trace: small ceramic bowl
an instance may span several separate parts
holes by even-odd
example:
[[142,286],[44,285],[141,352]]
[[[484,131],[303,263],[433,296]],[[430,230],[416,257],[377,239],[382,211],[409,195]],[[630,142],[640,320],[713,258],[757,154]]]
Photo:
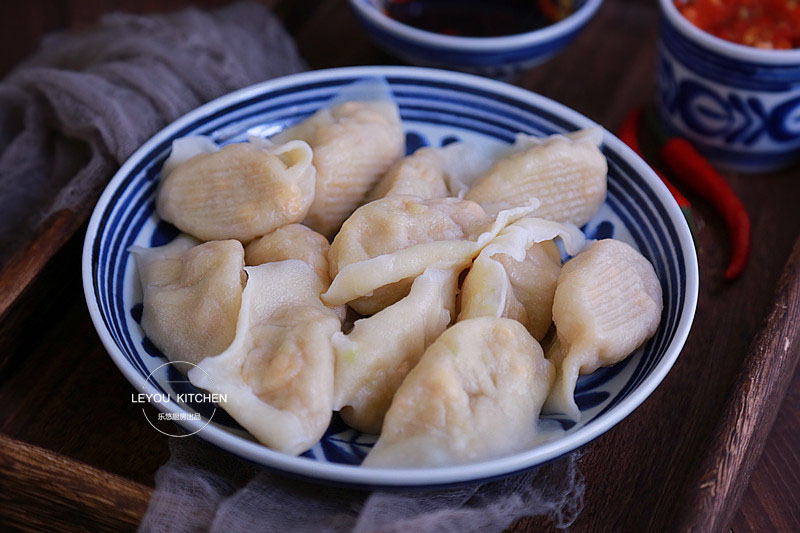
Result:
[[659,70],[659,104],[662,121],[674,133],[689,139],[711,162],[720,167],[746,172],[767,171],[785,167],[800,159],[800,49],[786,50],[766,50],[730,42],[716,37],[697,28],[680,13],[671,0],[660,0],[662,15]]
[[362,24],[376,43],[387,52],[415,65],[430,66],[458,70],[498,78],[511,78],[523,70],[541,63],[554,56],[573,40],[597,10],[603,0],[576,0],[577,8],[573,14],[558,22],[529,32],[498,37],[466,37],[446,35],[422,30],[402,23],[386,15],[382,8],[383,0],[349,0]]

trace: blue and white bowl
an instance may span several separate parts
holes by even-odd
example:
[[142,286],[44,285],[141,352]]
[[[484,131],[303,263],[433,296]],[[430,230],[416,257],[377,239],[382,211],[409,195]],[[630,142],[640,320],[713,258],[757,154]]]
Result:
[[688,139],[713,163],[720,167],[747,172],[776,170],[800,160],[800,50],[765,50],[726,41],[701,30],[681,15],[672,0],[660,0],[662,16],[659,52],[659,103],[662,120],[672,132]]
[[[268,81],[236,92],[206,104],[165,128],[134,153],[110,182],[95,208],[86,236],[83,257],[84,288],[90,314],[101,339],[117,366],[139,392],[176,397],[176,393],[199,392],[170,366],[158,368],[167,361],[145,337],[138,323],[141,316],[141,290],[132,256],[127,251],[131,245],[156,246],[175,238],[176,230],[156,217],[154,199],[160,169],[174,139],[193,134],[209,135],[220,144],[243,141],[251,134],[268,136],[308,116],[321,107],[344,86],[365,77],[385,76],[401,111],[409,152],[423,145],[441,145],[460,139],[493,145],[512,143],[516,132],[546,135],[595,125],[590,120],[544,97],[495,81],[459,73],[409,67],[360,67],[311,72]],[[376,438],[351,430],[336,416],[322,440],[299,458],[275,452],[260,444],[218,408],[209,424],[209,406],[174,402],[154,404],[162,411],[186,418],[177,424],[233,454],[298,477],[341,484],[375,487],[432,487],[490,479],[529,469],[576,449],[611,428],[645,400],[668,372],[686,340],[694,314],[698,289],[697,259],[689,230],[676,202],[647,165],[609,132],[604,132],[603,152],[609,164],[608,199],[584,229],[590,238],[616,237],[638,248],[653,264],[663,288],[664,312],[657,333],[645,346],[623,362],[579,379],[576,398],[583,414],[578,424],[562,424],[566,430],[561,437],[513,455],[462,466],[395,470],[358,467]],[[195,411],[203,417],[193,421]]]
[[576,0],[577,9],[573,14],[554,24],[525,33],[498,37],[466,37],[446,35],[422,30],[402,23],[387,16],[382,9],[383,0],[350,0],[351,5],[365,29],[377,44],[386,51],[412,64],[458,70],[503,79],[512,78],[521,71],[539,64],[554,56],[572,41],[596,12],[603,0]]

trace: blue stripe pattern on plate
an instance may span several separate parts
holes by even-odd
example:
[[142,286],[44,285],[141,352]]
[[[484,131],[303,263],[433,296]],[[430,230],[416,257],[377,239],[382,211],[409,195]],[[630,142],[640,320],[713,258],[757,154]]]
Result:
[[[324,104],[342,86],[352,82],[353,78],[345,76],[328,81],[309,83],[287,89],[264,92],[198,119],[152,149],[127,176],[103,214],[93,247],[93,287],[103,319],[115,342],[130,363],[143,377],[163,361],[149,354],[143,347],[145,340],[137,323],[137,304],[132,287],[138,283],[128,248],[136,242],[149,245],[152,239],[164,240],[154,215],[154,195],[160,167],[167,155],[172,139],[191,134],[209,135],[220,143],[245,140],[249,128],[260,127],[278,129],[302,119]],[[652,263],[661,282],[664,296],[664,314],[657,334],[630,358],[616,366],[581,378],[576,393],[583,398],[584,419],[570,431],[595,423],[633,392],[659,362],[673,337],[684,305],[683,287],[686,283],[685,257],[675,243],[679,242],[676,231],[658,199],[644,180],[614,150],[604,147],[609,166],[608,208],[614,219],[594,219],[586,227],[630,235],[630,240]],[[405,77],[388,78],[401,110],[408,136],[438,146],[466,136],[484,138],[492,142],[511,142],[518,131],[539,135],[575,130],[577,126],[535,105],[466,85]],[[349,429],[335,418],[321,443],[304,454],[308,460],[352,464],[360,463],[374,438]],[[236,423],[215,419],[213,424],[247,438]],[[159,391],[166,394],[170,384],[156,383]]]

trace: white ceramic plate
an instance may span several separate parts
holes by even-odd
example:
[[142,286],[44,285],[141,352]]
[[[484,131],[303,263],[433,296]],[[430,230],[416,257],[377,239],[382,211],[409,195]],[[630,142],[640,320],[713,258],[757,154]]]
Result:
[[[407,67],[359,67],[310,72],[277,79],[246,88],[208,103],[166,127],[132,155],[107,186],[94,211],[86,237],[83,256],[84,290],[93,322],[112,359],[135,388],[147,394],[196,391],[188,382],[178,383],[180,375],[163,367],[148,382],[147,377],[166,361],[144,335],[138,323],[141,311],[141,291],[128,246],[157,246],[172,239],[177,231],[154,214],[154,196],[160,168],[174,139],[193,134],[209,135],[220,144],[245,140],[249,134],[267,136],[306,117],[324,105],[343,86],[367,77],[385,76],[402,114],[409,153],[421,145],[442,145],[457,139],[485,143],[511,143],[516,132],[544,135],[595,125],[590,120],[551,100],[499,82],[453,72]],[[219,408],[208,424],[209,409],[198,404],[156,403],[163,412],[191,414],[199,410],[202,419],[177,421],[187,430],[232,453],[290,475],[332,483],[376,487],[433,487],[486,480],[529,469],[576,449],[614,426],[647,398],[673,365],[688,335],[696,305],[698,286],[697,261],[689,229],[676,202],[648,166],[610,133],[604,132],[603,152],[609,161],[608,199],[584,229],[590,238],[614,237],[632,244],[652,262],[663,288],[664,310],[658,331],[648,343],[623,362],[581,378],[575,395],[583,416],[575,425],[564,423],[564,436],[513,455],[471,464],[443,468],[387,469],[358,467],[375,438],[349,429],[336,416],[323,439],[299,458],[276,452],[258,443]]]

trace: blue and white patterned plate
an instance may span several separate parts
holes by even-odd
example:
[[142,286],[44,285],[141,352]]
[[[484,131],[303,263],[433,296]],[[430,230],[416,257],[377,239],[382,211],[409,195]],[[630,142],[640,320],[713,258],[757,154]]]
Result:
[[[516,132],[544,135],[595,125],[590,120],[548,99],[499,82],[453,72],[407,67],[357,67],[311,72],[265,82],[218,99],[194,111],[162,130],[131,156],[108,185],[92,215],[82,256],[85,294],[94,325],[116,365],[138,390],[147,394],[198,392],[163,368],[148,381],[146,377],[166,360],[144,336],[138,323],[141,313],[141,291],[131,255],[126,250],[132,245],[156,247],[175,237],[175,229],[159,220],[154,213],[154,196],[160,168],[174,139],[193,134],[208,135],[221,144],[245,140],[249,134],[267,136],[314,113],[342,87],[364,77],[385,76],[401,109],[409,152],[423,145],[443,145],[458,139],[486,143],[511,143]],[[609,161],[608,200],[584,229],[590,238],[614,237],[632,244],[652,262],[663,287],[664,305],[662,321],[655,336],[645,346],[623,362],[579,379],[576,398],[582,412],[580,423],[566,426],[563,436],[514,455],[466,465],[443,468],[399,469],[359,468],[375,437],[352,431],[335,416],[323,439],[301,457],[293,457],[273,451],[258,443],[219,408],[207,425],[208,412],[198,405],[156,403],[160,410],[188,418],[177,422],[187,430],[236,455],[298,477],[341,484],[375,487],[433,487],[490,479],[529,469],[575,449],[611,428],[645,400],[670,369],[688,336],[696,305],[698,286],[697,260],[689,230],[677,204],[648,166],[612,135],[604,131],[603,151]],[[198,421],[190,416],[197,408],[202,416]]]

